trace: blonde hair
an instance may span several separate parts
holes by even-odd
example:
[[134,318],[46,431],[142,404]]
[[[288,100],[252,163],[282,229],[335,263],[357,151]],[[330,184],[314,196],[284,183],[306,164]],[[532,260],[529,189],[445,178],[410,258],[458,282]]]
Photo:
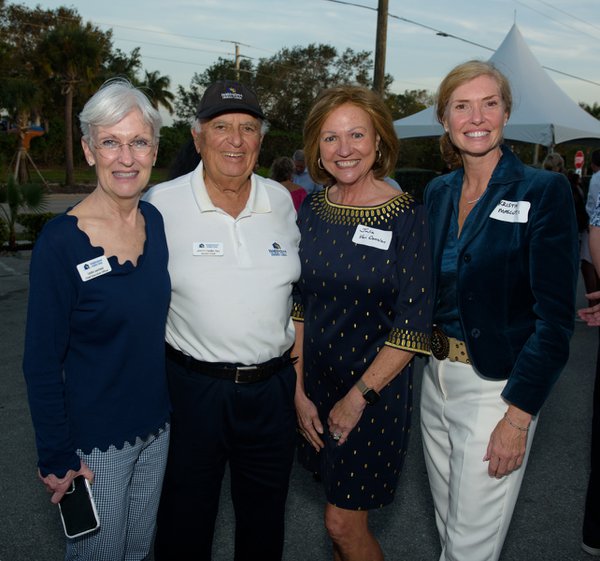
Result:
[[380,139],[378,148],[379,154],[372,168],[374,175],[377,179],[382,179],[394,170],[398,156],[399,142],[393,126],[393,122],[391,114],[380,95],[369,89],[361,86],[344,85],[327,89],[321,92],[315,101],[309,113],[304,126],[304,151],[306,163],[310,175],[316,182],[326,185],[331,185],[334,179],[331,174],[319,166],[320,154],[319,150],[321,129],[324,122],[335,109],[347,103],[357,106],[368,114]]
[[[436,115],[439,122],[443,124],[451,97],[456,89],[466,83],[481,76],[489,76],[497,82],[506,113],[509,117],[512,109],[512,95],[509,80],[495,67],[493,63],[476,60],[471,60],[457,66],[450,71],[442,81],[438,89],[436,105]],[[457,147],[452,142],[449,135],[446,131],[440,138],[440,150],[444,161],[454,168],[462,166],[462,157]]]

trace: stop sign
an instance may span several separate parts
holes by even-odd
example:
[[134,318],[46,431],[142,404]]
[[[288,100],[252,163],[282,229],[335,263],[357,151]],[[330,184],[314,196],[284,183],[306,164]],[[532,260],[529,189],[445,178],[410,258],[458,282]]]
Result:
[[580,169],[583,167],[584,161],[584,155],[583,151],[579,150],[578,150],[575,155],[574,160],[574,164],[576,169]]

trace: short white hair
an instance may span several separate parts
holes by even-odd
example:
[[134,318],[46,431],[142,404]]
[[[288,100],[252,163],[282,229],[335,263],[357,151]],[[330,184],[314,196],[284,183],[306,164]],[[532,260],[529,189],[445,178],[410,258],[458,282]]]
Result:
[[114,78],[105,82],[95,94],[88,100],[79,116],[82,135],[84,140],[89,144],[94,127],[102,126],[107,127],[117,124],[131,112],[138,109],[142,116],[143,121],[151,127],[155,143],[159,138],[162,119],[158,111],[154,108],[146,95],[139,89],[134,86],[126,78]]

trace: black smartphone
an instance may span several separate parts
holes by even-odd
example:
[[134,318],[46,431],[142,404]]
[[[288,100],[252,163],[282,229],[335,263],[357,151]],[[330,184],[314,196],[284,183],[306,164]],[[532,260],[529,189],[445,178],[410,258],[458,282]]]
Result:
[[75,538],[86,534],[99,528],[100,524],[96,508],[89,483],[85,477],[81,475],[73,479],[71,487],[65,494],[58,505],[65,534],[68,538]]

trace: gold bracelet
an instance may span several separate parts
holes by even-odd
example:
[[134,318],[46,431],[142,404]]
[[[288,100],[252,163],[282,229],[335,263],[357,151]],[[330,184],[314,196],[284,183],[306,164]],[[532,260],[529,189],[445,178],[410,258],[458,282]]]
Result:
[[505,413],[504,416],[504,420],[512,427],[522,432],[527,432],[529,428],[529,426],[525,427],[520,426],[516,424],[509,418],[507,413]]

